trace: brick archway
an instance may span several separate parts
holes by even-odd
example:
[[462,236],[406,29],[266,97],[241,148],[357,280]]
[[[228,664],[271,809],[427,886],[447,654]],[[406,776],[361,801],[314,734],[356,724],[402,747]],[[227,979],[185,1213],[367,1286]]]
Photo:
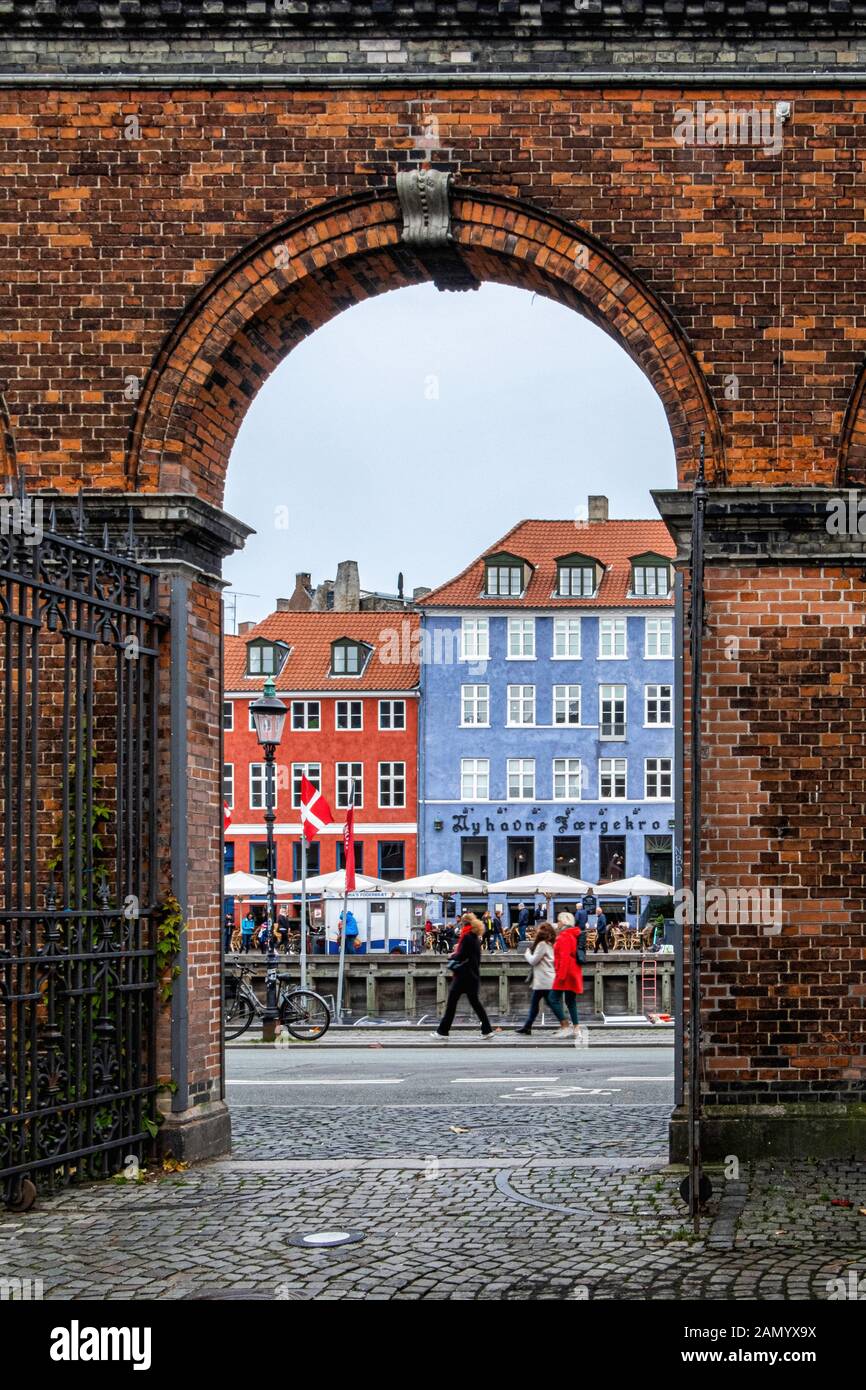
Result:
[[866,483],[866,361],[859,373],[846,410],[841,435],[836,485],[863,487]]
[[[314,209],[253,243],[212,278],[189,305],[156,357],[130,435],[126,467],[127,486],[141,491],[180,490],[220,504],[231,450],[246,409],[269,374],[297,343],[343,309],[378,293],[430,280],[430,271],[400,239],[402,218],[395,191],[376,189]],[[696,356],[673,317],[627,265],[593,237],[530,206],[499,195],[456,188],[452,199],[452,232],[460,256],[477,280],[510,284],[551,297],[583,314],[615,339],[645,372],[663,403],[673,438],[680,484],[691,477],[700,433],[706,434],[708,476],[720,484],[725,478],[722,436],[717,415]]]

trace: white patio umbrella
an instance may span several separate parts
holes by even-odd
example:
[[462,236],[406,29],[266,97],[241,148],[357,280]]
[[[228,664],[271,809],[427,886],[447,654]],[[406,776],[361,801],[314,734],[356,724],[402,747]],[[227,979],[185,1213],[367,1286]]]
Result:
[[450,896],[456,893],[489,893],[491,887],[483,880],[465,875],[460,875],[446,869],[425,875],[420,875],[400,881],[390,886],[396,889],[421,893],[431,896]]
[[673,885],[653,880],[641,875],[635,875],[626,878],[596,885],[590,890],[596,895],[603,894],[611,896],[625,897],[668,896],[673,893],[674,889]]
[[580,896],[591,890],[591,885],[585,881],[552,871],[546,871],[504,880],[488,885],[490,892],[515,893],[524,894],[528,896],[539,895],[549,898],[561,896]]
[[[345,869],[307,877],[306,884],[307,892],[315,894],[324,893],[342,896],[346,891],[346,880]],[[392,891],[398,885],[376,878],[356,873],[356,891]],[[281,891],[289,893],[300,893],[302,889],[302,880],[282,884]]]
[[[268,889],[267,878],[241,871],[237,871],[224,876],[223,885],[223,896],[239,897],[266,896]],[[291,890],[292,886],[286,881],[275,879],[274,884],[275,893],[284,893]]]

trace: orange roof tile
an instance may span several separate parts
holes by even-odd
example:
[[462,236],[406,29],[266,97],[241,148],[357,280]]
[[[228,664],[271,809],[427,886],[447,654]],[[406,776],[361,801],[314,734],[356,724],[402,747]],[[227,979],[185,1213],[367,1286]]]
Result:
[[[224,686],[227,692],[263,689],[265,675],[247,676],[247,643],[255,638],[265,637],[286,644],[291,650],[275,683],[278,691],[299,691],[410,690],[418,685],[420,673],[418,643],[419,616],[414,613],[375,611],[371,612],[274,612],[242,636],[230,635],[224,639]],[[330,677],[331,644],[343,636],[368,643],[374,650],[361,676]]]
[[[422,597],[421,607],[530,608],[621,607],[672,607],[673,598],[629,598],[631,558],[650,552],[674,558],[677,549],[662,520],[617,520],[577,523],[571,520],[524,520],[517,524],[458,575]],[[557,557],[580,553],[599,560],[606,567],[596,595],[591,598],[560,597],[555,594]],[[506,552],[530,563],[534,567],[527,588],[520,598],[484,597],[485,556]]]

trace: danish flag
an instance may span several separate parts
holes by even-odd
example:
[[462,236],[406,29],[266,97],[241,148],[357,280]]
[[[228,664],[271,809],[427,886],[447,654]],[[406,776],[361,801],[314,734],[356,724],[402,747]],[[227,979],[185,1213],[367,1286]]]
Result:
[[224,801],[224,831],[228,829],[232,819],[233,812],[228,803]]
[[332,809],[319,791],[304,774],[301,781],[301,816],[304,836],[308,841],[312,841],[318,832],[333,821]]

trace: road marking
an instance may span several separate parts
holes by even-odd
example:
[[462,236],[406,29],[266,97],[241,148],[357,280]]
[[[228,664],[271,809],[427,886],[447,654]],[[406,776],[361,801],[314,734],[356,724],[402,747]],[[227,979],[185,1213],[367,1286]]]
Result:
[[530,1081],[535,1081],[536,1083],[547,1082],[553,1083],[559,1080],[559,1076],[545,1076],[535,1077],[530,1073],[517,1076],[457,1077],[451,1079],[451,1084],[497,1084]]
[[243,1086],[270,1087],[277,1086],[361,1086],[402,1084],[404,1078],[365,1078],[361,1079],[335,1078],[321,1078],[287,1079],[281,1078],[264,1080],[246,1079],[228,1079],[226,1085]]
[[603,1095],[607,1096],[617,1093],[619,1088],[605,1089],[598,1087],[566,1086],[556,1086],[548,1089],[542,1090],[529,1086],[516,1087],[514,1092],[501,1095],[500,1099],[506,1100],[525,1099],[553,1099],[577,1094],[588,1095]]
[[616,1082],[623,1083],[652,1082],[672,1082],[674,1078],[673,1074],[658,1076],[611,1076],[606,1078],[607,1083],[612,1083]]

